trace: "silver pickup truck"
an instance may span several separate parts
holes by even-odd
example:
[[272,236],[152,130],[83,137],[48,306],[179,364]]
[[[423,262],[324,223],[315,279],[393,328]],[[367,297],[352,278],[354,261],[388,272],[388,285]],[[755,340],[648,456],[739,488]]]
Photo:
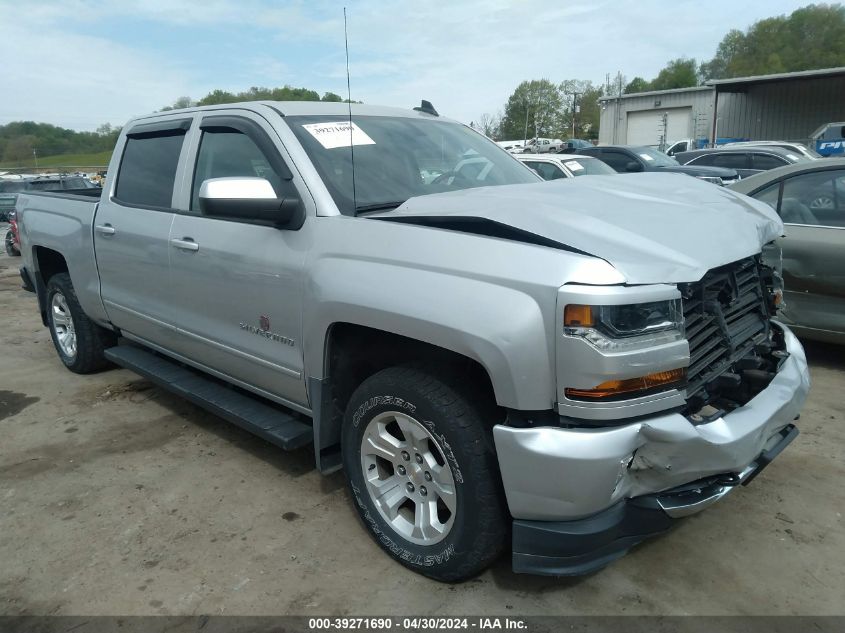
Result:
[[345,470],[353,503],[368,532],[389,555],[417,572],[445,581],[465,579],[485,568],[511,543],[513,568],[520,572],[570,576],[598,569],[686,515],[699,511],[757,475],[798,433],[794,423],[810,386],[802,345],[775,318],[781,291],[777,269],[761,253],[784,229],[768,205],[677,173],[603,176],[546,182],[499,147],[462,124],[440,117],[429,104],[410,110],[344,104],[259,102],[160,112],[128,122],[117,143],[102,194],[20,193],[24,285],[37,292],[39,308],[61,360],[72,372],[92,372],[115,364],[132,370],[287,450],[312,444],[320,471]]

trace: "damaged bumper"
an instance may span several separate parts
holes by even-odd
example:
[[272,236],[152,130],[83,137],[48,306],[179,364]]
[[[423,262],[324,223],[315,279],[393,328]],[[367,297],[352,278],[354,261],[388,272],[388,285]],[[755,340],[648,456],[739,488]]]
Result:
[[[514,523],[514,553],[515,569],[519,543],[540,542],[536,537],[520,540],[525,533],[525,524],[562,533],[553,542],[566,541],[566,524],[577,532],[590,533],[595,528],[630,523],[629,513],[641,514],[646,511],[652,528],[643,528],[638,518],[636,529],[622,530],[626,539],[636,538],[613,556],[617,557],[642,538],[667,528],[673,518],[697,512],[724,496],[736,485],[756,475],[797,433],[791,423],[798,415],[809,390],[809,375],[803,348],[788,328],[783,328],[785,348],[789,355],[770,384],[747,404],[715,420],[695,425],[678,412],[652,416],[614,428],[515,428],[498,425],[493,430],[506,495]],[[593,561],[592,570],[610,561]],[[568,573],[558,568],[544,573]],[[691,490],[700,493],[683,495]]]

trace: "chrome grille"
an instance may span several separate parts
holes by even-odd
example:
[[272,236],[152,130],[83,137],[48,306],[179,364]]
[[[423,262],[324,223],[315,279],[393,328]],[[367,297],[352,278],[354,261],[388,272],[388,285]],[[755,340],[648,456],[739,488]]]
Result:
[[750,258],[708,272],[700,282],[679,285],[684,301],[684,313],[686,333],[690,348],[690,363],[687,374],[687,398],[691,397],[705,387],[708,382],[723,373],[735,362],[768,337],[769,321],[764,284],[762,280],[759,260]]

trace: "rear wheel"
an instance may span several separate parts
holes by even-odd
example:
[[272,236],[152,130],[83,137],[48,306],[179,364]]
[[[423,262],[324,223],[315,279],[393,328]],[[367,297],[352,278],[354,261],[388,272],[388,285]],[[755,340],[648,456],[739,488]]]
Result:
[[484,425],[477,409],[468,398],[426,370],[413,367],[396,367],[381,371],[363,382],[352,396],[345,417],[342,442],[344,466],[356,508],[370,534],[383,549],[400,563],[422,574],[441,581],[459,581],[472,577],[487,567],[504,549],[507,533],[507,518],[489,427]]
[[67,368],[76,373],[85,374],[104,369],[110,365],[104,355],[104,350],[116,344],[115,334],[95,324],[84,312],[79,303],[69,275],[65,273],[59,273],[50,278],[47,285],[47,318],[52,340],[60,358]]
[[6,253],[10,256],[20,256],[20,252],[16,246],[14,242],[14,238],[11,230],[8,230],[5,237],[5,247]]

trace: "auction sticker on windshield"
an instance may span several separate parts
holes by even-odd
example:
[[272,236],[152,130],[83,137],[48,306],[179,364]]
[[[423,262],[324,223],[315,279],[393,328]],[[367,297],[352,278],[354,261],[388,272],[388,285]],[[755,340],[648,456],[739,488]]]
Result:
[[584,168],[581,164],[575,161],[569,161],[564,163],[565,166],[571,170],[577,171],[579,170],[583,170]]
[[335,122],[308,124],[301,126],[307,131],[326,149],[331,149],[341,147],[348,147],[351,145],[371,145],[376,143],[370,137],[353,122],[345,121]]
[[641,153],[640,156],[645,160],[649,161],[653,161],[654,160],[652,156],[650,156],[647,154]]

